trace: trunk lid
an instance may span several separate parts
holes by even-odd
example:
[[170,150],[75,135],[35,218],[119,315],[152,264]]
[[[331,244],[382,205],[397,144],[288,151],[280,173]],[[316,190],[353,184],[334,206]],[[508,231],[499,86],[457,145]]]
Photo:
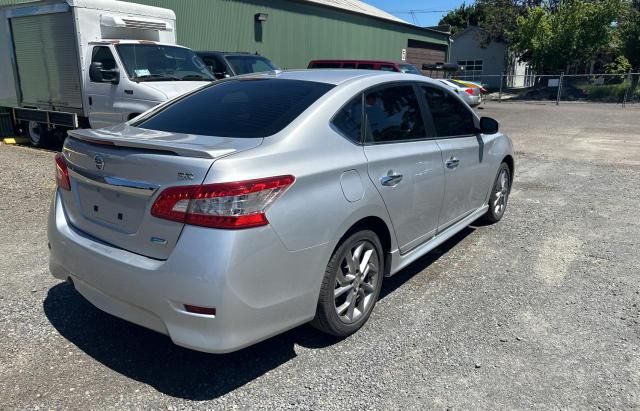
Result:
[[184,224],[152,217],[150,209],[158,195],[167,187],[201,184],[214,161],[218,158],[259,146],[263,138],[233,138],[175,134],[120,125],[112,128],[96,130],[76,130],[69,132],[63,151],[69,170],[72,191],[60,190],[67,217],[72,226],[101,241],[135,253],[162,260],[167,259],[178,240]]

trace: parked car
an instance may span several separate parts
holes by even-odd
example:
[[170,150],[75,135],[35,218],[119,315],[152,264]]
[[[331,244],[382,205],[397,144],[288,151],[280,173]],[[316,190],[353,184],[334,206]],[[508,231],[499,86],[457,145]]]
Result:
[[475,87],[480,89],[480,93],[482,94],[486,94],[488,92],[486,88],[479,82],[475,82],[466,80],[454,79],[449,79],[452,81],[462,86],[471,87]]
[[11,109],[15,134],[24,132],[33,146],[43,147],[56,140],[65,138],[69,129],[94,127],[99,128],[124,122],[167,100],[202,86],[215,79],[192,50],[176,45],[176,19],[173,10],[111,0],[89,0],[78,2],[63,0],[54,0],[47,2],[33,2],[0,7],[0,60],[6,68],[2,73],[4,81],[0,82],[0,107]]
[[309,321],[321,331],[342,337],[357,331],[368,319],[381,290],[383,277],[395,274],[481,217],[493,224],[504,216],[514,171],[511,139],[499,132],[496,120],[478,117],[458,96],[431,78],[392,73],[345,70],[312,70],[264,73],[217,82],[160,106],[125,124],[98,130],[73,130],[55,161],[57,186],[48,223],[51,273],[58,279],[68,279],[82,295],[101,310],[170,336],[174,343],[197,350],[218,353],[234,351]]
[[439,79],[437,80],[448,87],[461,97],[469,106],[474,107],[481,103],[481,93],[479,88],[477,87],[464,86],[452,80],[444,79]]
[[397,72],[421,75],[423,74],[413,65],[405,62],[370,60],[314,60],[309,63],[308,68],[311,69],[355,69],[376,70]]
[[277,70],[280,68],[265,57],[255,54],[239,52],[201,51],[200,51],[196,53],[204,62],[211,72],[217,79],[221,79],[239,75]]

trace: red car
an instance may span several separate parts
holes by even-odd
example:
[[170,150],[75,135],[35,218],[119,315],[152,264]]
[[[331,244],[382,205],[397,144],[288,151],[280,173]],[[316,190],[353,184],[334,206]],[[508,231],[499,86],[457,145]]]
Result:
[[398,72],[422,75],[422,74],[414,65],[404,62],[400,62],[381,60],[343,60],[337,59],[335,60],[314,60],[309,63],[308,68],[311,69],[354,69],[377,70]]

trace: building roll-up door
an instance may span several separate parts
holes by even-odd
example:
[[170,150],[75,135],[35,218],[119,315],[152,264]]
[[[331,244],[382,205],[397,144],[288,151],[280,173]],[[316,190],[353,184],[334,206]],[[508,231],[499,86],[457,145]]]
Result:
[[[409,39],[408,41],[407,54],[407,62],[411,63],[424,73],[428,75],[428,71],[422,70],[422,64],[429,64],[442,63],[446,62],[447,47],[443,45],[439,45],[421,41]],[[436,77],[437,73],[431,73],[432,76]]]
[[78,60],[77,43],[75,39],[73,17],[71,12],[64,12],[11,18],[11,27],[22,97],[21,106],[31,106],[49,110],[72,111],[77,111],[82,108],[81,86]]

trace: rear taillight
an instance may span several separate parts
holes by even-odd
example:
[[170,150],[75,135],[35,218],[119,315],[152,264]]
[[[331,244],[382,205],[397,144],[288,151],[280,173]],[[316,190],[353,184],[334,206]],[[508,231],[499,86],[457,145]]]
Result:
[[71,189],[68,169],[66,163],[63,153],[58,153],[55,155],[56,169],[56,183],[58,187],[69,192]]
[[466,91],[465,92],[470,95],[474,95],[474,91],[473,88],[468,88],[464,90]]
[[156,217],[192,225],[216,228],[233,229],[238,229],[262,226],[268,224],[265,212],[266,208],[288,189],[296,179],[292,175],[236,182],[210,184],[195,186],[183,186],[167,188],[162,192],[152,206],[151,214]]

